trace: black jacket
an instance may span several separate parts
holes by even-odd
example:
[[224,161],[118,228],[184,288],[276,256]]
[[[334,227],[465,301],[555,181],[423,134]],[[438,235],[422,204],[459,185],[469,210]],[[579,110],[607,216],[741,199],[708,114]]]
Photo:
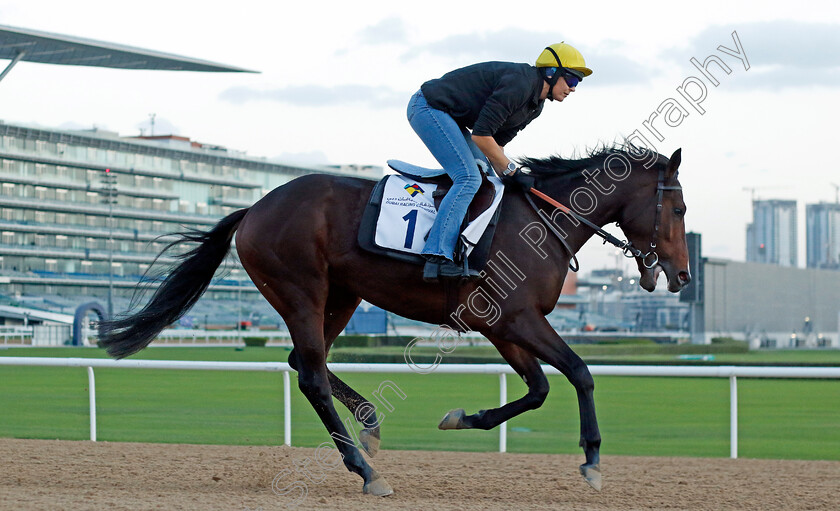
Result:
[[472,65],[452,71],[437,79],[430,80],[421,86],[422,92],[430,106],[448,113],[461,126],[472,130],[473,135],[492,136],[500,146],[505,146],[516,134],[541,113],[544,103],[539,97],[543,87],[543,80],[536,67],[526,64],[502,62],[486,62]]

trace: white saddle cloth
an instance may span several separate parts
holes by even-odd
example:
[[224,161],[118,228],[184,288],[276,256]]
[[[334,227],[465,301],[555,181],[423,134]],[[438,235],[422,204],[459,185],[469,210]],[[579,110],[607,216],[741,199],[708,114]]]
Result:
[[[431,228],[437,213],[432,195],[438,185],[419,182],[402,175],[390,175],[387,179],[383,194],[380,212],[377,221],[374,241],[379,247],[409,253],[420,254],[425,244],[425,239]],[[490,222],[502,199],[504,187],[500,179],[492,176],[488,178],[495,188],[495,195],[491,206],[470,223],[461,234],[467,248],[467,256],[472,250],[473,246],[477,244]]]

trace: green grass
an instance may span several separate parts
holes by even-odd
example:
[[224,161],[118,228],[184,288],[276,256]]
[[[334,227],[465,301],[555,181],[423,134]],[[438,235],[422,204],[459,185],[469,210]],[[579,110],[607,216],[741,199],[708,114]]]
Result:
[[[283,443],[282,376],[274,373],[241,372],[96,369],[99,440],[120,441],[267,445]],[[608,454],[724,457],[729,455],[729,384],[727,379],[612,377],[596,377],[596,401],[604,444],[601,451]],[[840,382],[828,380],[773,380],[740,378],[739,383],[739,453],[742,457],[840,460]],[[346,374],[341,377],[369,399],[384,380],[393,381],[406,395],[405,401],[386,391],[385,395],[394,407],[393,413],[380,406],[383,418],[383,448],[488,451],[498,450],[498,431],[438,431],[435,426],[448,409],[464,407],[469,413],[498,405],[498,376],[427,374]],[[0,367],[0,437],[88,439],[87,373],[81,368]],[[561,376],[551,376],[551,391],[545,405],[508,422],[508,450],[512,452],[579,453],[577,401],[572,387]],[[248,361],[285,361],[288,352],[280,348],[250,348],[240,352],[230,348],[149,348],[134,358]],[[292,381],[293,446],[315,446],[330,439],[313,410]],[[104,357],[102,350],[62,348],[0,349],[0,356],[75,356]],[[783,352],[747,353],[726,362],[777,359]],[[511,401],[525,393],[525,385],[515,377],[508,377],[508,396]],[[797,352],[799,364],[825,360],[831,352]],[[342,418],[350,414],[337,403]]]

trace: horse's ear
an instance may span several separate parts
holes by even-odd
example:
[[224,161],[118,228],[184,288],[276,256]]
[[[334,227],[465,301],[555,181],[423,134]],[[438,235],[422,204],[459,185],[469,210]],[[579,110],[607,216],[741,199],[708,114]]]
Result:
[[670,179],[675,175],[679,168],[681,161],[681,148],[677,148],[671,156],[667,165],[666,174],[666,179]]

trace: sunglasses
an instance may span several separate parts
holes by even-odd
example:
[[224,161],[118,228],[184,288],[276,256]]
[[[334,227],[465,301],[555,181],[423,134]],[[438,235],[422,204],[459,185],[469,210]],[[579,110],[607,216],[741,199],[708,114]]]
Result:
[[581,78],[571,73],[566,70],[562,70],[562,76],[565,81],[570,88],[574,88],[581,82]]
[[547,78],[551,79],[556,72],[559,72],[569,87],[572,88],[576,87],[582,80],[582,78],[574,74],[568,70],[564,68],[551,68],[547,73]]

